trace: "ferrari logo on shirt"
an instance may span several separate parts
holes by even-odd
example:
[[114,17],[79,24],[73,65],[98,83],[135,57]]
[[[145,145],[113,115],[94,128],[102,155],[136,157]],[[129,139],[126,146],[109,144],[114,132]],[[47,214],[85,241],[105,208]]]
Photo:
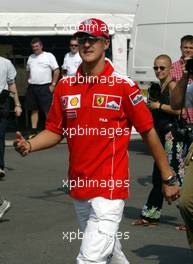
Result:
[[121,97],[119,96],[112,95],[98,94],[94,94],[93,97],[93,107],[96,108],[103,108],[115,110],[119,110],[120,109],[121,101]]
[[96,101],[97,105],[99,105],[99,106],[103,104],[105,99],[105,97],[103,96],[97,96]]
[[81,104],[81,95],[79,94],[75,94],[77,95],[71,95],[63,96],[62,99],[62,103],[63,109],[75,109],[80,108]]

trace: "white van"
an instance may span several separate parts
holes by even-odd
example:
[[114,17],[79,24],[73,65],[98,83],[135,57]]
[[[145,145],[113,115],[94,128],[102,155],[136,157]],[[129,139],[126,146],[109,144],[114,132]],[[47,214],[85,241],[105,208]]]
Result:
[[133,31],[131,36],[129,56],[129,61],[128,72],[130,77],[134,80],[139,82],[140,87],[144,88],[146,83],[152,81],[156,80],[152,66],[155,57],[160,54],[168,54],[174,62],[179,59],[181,55],[180,48],[180,40],[182,36],[193,34],[193,0],[139,0],[134,23]]

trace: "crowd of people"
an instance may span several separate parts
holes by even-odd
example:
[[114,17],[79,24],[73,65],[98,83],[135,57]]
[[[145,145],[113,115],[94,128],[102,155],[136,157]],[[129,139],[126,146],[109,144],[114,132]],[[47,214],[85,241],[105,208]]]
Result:
[[[31,43],[33,54],[28,58],[27,69],[29,73],[29,85],[26,98],[31,115],[31,121],[34,134],[26,140],[20,132],[16,132],[15,148],[22,156],[26,156],[33,152],[55,146],[63,139],[64,132],[78,127],[94,129],[98,131],[112,129],[116,132],[111,138],[106,134],[84,134],[80,136],[75,133],[73,136],[66,134],[70,154],[69,163],[69,180],[76,183],[69,190],[69,194],[72,198],[80,228],[84,235],[76,263],[110,263],[125,264],[129,262],[122,251],[120,242],[116,235],[122,218],[124,205],[129,193],[128,185],[124,183],[128,180],[128,158],[127,151],[131,133],[124,133],[127,128],[130,132],[133,125],[147,145],[155,161],[152,176],[153,187],[141,212],[141,217],[134,222],[135,225],[154,224],[159,222],[164,197],[170,204],[181,196],[179,207],[186,226],[189,242],[193,249],[193,166],[193,144],[189,146],[186,137],[182,137],[180,132],[176,133],[179,129],[184,129],[181,124],[192,123],[193,93],[193,86],[191,82],[193,74],[186,66],[189,59],[193,58],[193,36],[189,35],[183,37],[181,41],[181,48],[182,56],[179,61],[172,64],[171,58],[165,54],[160,54],[155,58],[153,67],[156,76],[159,81],[159,97],[155,99],[149,98],[148,104],[146,104],[137,84],[130,79],[117,73],[112,64],[105,56],[105,51],[109,48],[110,40],[108,26],[99,19],[91,18],[81,23],[78,30],[70,42],[70,52],[66,55],[62,66],[63,74],[68,76],[58,81],[59,73],[59,67],[53,54],[43,51],[43,45],[40,39],[34,38]],[[41,107],[47,117],[44,130],[37,134],[38,112]],[[19,115],[21,111],[16,90],[14,87],[15,114]],[[9,61],[14,73],[11,77],[6,79],[7,89],[11,90],[10,85],[14,84],[15,72]],[[5,213],[10,207],[10,203],[7,207],[2,203],[0,210]],[[98,188],[88,185],[92,181],[98,181]],[[113,78],[113,86],[108,84],[109,76]],[[114,189],[109,188],[109,181],[114,182]],[[85,183],[79,187],[79,179]],[[186,87],[188,92],[185,97]],[[81,82],[77,82],[82,76]]]
[[[31,40],[31,48],[33,52],[29,57],[27,61],[26,70],[28,85],[25,100],[25,111],[30,112],[31,116],[31,129],[28,138],[32,138],[37,134],[38,130],[39,112],[42,111],[47,117],[51,104],[54,90],[59,78],[60,74],[59,66],[55,57],[52,53],[43,50],[43,44],[40,38],[36,37]],[[17,73],[15,68],[11,61],[3,57],[0,57],[0,180],[5,177],[5,163],[4,159],[5,149],[5,137],[8,120],[9,110],[9,97],[13,97],[14,101],[14,112],[17,117],[21,116],[22,112],[22,106],[19,99],[18,92],[15,81]],[[70,41],[70,52],[65,55],[62,67],[63,73],[62,71],[63,76],[74,76],[81,62],[78,50],[78,43],[76,38],[72,38]],[[11,202],[6,200],[0,192],[0,220],[11,207]]]

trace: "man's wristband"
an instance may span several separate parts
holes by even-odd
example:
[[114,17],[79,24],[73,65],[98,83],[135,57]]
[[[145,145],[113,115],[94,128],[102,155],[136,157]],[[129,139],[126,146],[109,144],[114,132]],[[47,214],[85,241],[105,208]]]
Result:
[[175,176],[171,175],[172,176],[169,176],[167,180],[162,180],[162,184],[163,183],[170,186],[176,185],[177,181],[177,180]]
[[159,109],[160,111],[163,104],[161,103],[160,102]]
[[21,107],[21,104],[17,103],[18,104],[14,104],[16,105],[14,106]]
[[32,150],[32,147],[30,141],[28,140],[25,141],[28,143],[29,147],[29,154]]

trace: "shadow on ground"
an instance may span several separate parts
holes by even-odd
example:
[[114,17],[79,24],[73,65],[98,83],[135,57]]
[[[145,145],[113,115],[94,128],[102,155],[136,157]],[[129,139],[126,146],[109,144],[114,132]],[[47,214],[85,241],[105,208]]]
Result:
[[149,176],[142,177],[137,179],[137,182],[142,186],[146,186],[150,184],[152,184],[152,178],[149,174]]
[[[139,218],[141,213],[141,208],[131,207],[126,206],[123,213],[124,217],[130,219],[134,220]],[[169,225],[174,226],[176,226],[176,222],[177,218],[175,217],[174,217],[167,215],[162,215],[160,220],[161,224]]]
[[158,261],[159,261],[159,264],[167,264],[171,263],[180,264],[192,264],[193,262],[193,251],[189,249],[178,247],[158,245],[148,245],[133,251],[136,255],[142,258],[147,260],[148,258],[151,262],[149,263],[153,263],[153,260]]

